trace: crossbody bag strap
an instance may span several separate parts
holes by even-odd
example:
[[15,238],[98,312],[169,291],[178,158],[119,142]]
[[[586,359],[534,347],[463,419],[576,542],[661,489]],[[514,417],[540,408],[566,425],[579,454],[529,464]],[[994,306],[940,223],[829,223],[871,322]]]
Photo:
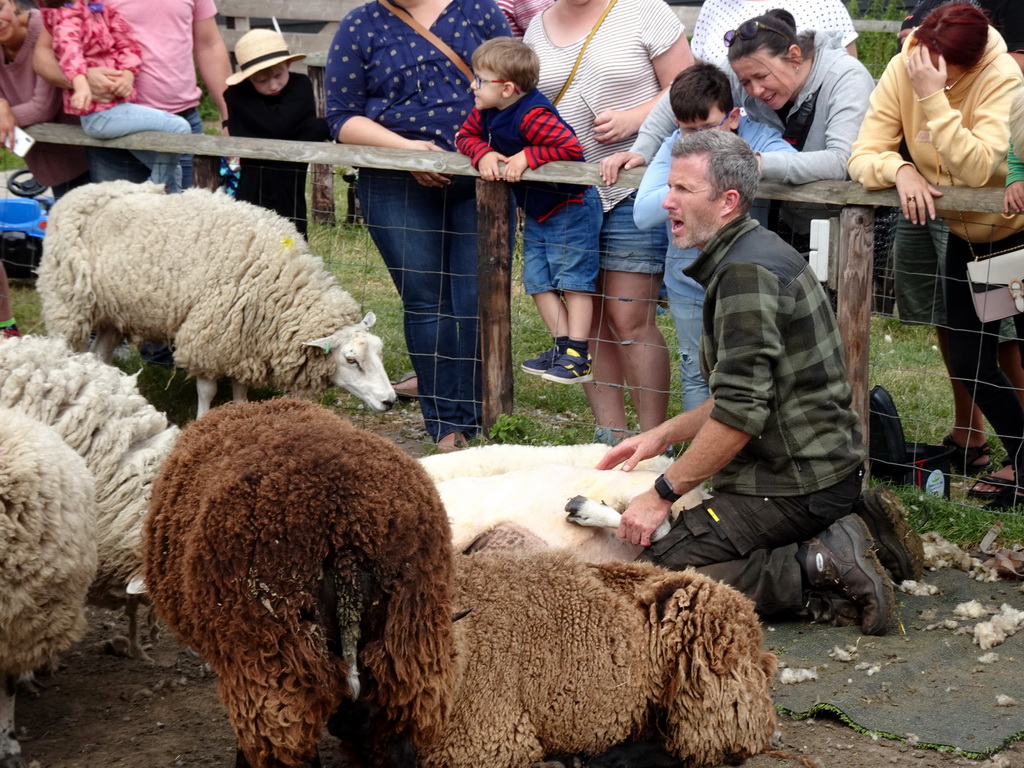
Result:
[[616,0],[610,0],[610,1],[585,40],[578,55],[571,71],[565,83],[560,91],[552,101],[553,105],[557,105],[570,86],[574,79],[588,45],[609,13],[615,5]]
[[436,35],[424,27],[407,12],[387,0],[378,0],[378,2],[438,49],[442,53],[464,74],[471,85],[475,79],[472,70],[456,52]]

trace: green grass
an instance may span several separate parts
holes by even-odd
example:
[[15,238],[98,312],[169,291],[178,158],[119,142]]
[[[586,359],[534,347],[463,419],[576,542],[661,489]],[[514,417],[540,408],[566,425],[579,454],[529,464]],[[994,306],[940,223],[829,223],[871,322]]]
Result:
[[[875,79],[879,78],[883,70],[897,50],[897,37],[894,33],[860,32],[856,41],[858,58],[863,62]],[[902,20],[907,13],[905,4],[900,0],[873,0],[872,4],[861,14],[857,0],[848,0],[847,7],[853,19],[859,18],[877,20]]]

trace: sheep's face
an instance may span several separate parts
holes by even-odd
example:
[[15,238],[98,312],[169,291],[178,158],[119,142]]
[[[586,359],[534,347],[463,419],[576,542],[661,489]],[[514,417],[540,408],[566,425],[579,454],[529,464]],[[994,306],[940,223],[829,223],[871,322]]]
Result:
[[335,364],[331,379],[333,384],[344,388],[361,399],[370,407],[379,412],[385,412],[393,406],[397,398],[383,365],[381,339],[367,330],[375,324],[375,315],[369,311],[360,323],[344,327],[327,337],[303,343],[320,348],[324,354],[331,355]]

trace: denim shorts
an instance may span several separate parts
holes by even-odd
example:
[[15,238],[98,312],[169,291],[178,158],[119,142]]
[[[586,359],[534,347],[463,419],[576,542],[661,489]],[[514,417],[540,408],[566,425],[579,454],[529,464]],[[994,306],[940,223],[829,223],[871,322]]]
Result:
[[649,274],[660,274],[664,272],[668,241],[667,228],[660,226],[645,230],[638,229],[633,219],[635,192],[605,213],[601,233],[601,253],[600,266],[603,270]]
[[582,202],[569,204],[540,222],[528,217],[524,229],[524,259],[523,280],[527,295],[558,290],[582,292],[591,292],[595,290],[599,264],[600,232],[603,216],[600,199],[595,188],[590,186],[584,193]]

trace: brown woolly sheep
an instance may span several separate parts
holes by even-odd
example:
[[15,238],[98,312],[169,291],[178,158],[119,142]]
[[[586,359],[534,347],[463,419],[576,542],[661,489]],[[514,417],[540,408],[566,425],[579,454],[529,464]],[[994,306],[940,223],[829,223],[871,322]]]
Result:
[[457,558],[455,607],[469,612],[454,625],[458,675],[444,734],[419,755],[425,768],[521,768],[553,754],[578,753],[593,756],[621,742],[653,739],[688,768],[711,766],[741,760],[768,747],[777,724],[769,690],[776,658],[762,648],[762,628],[750,601],[732,588],[692,571],[672,572],[644,563],[587,564],[567,550],[536,553],[481,553]]
[[199,652],[214,671],[240,747],[237,765],[270,768],[318,765],[317,746],[324,725],[346,698],[359,699],[365,710],[343,712],[332,724],[349,725],[356,716],[365,716],[363,740],[348,746],[368,763],[380,765],[412,754],[403,744],[419,749],[440,735],[454,680],[451,609],[452,562],[449,526],[435,488],[420,465],[390,442],[355,427],[323,408],[288,398],[258,403],[238,403],[217,408],[184,430],[155,481],[145,533],[144,575],[157,612],[181,640]]

